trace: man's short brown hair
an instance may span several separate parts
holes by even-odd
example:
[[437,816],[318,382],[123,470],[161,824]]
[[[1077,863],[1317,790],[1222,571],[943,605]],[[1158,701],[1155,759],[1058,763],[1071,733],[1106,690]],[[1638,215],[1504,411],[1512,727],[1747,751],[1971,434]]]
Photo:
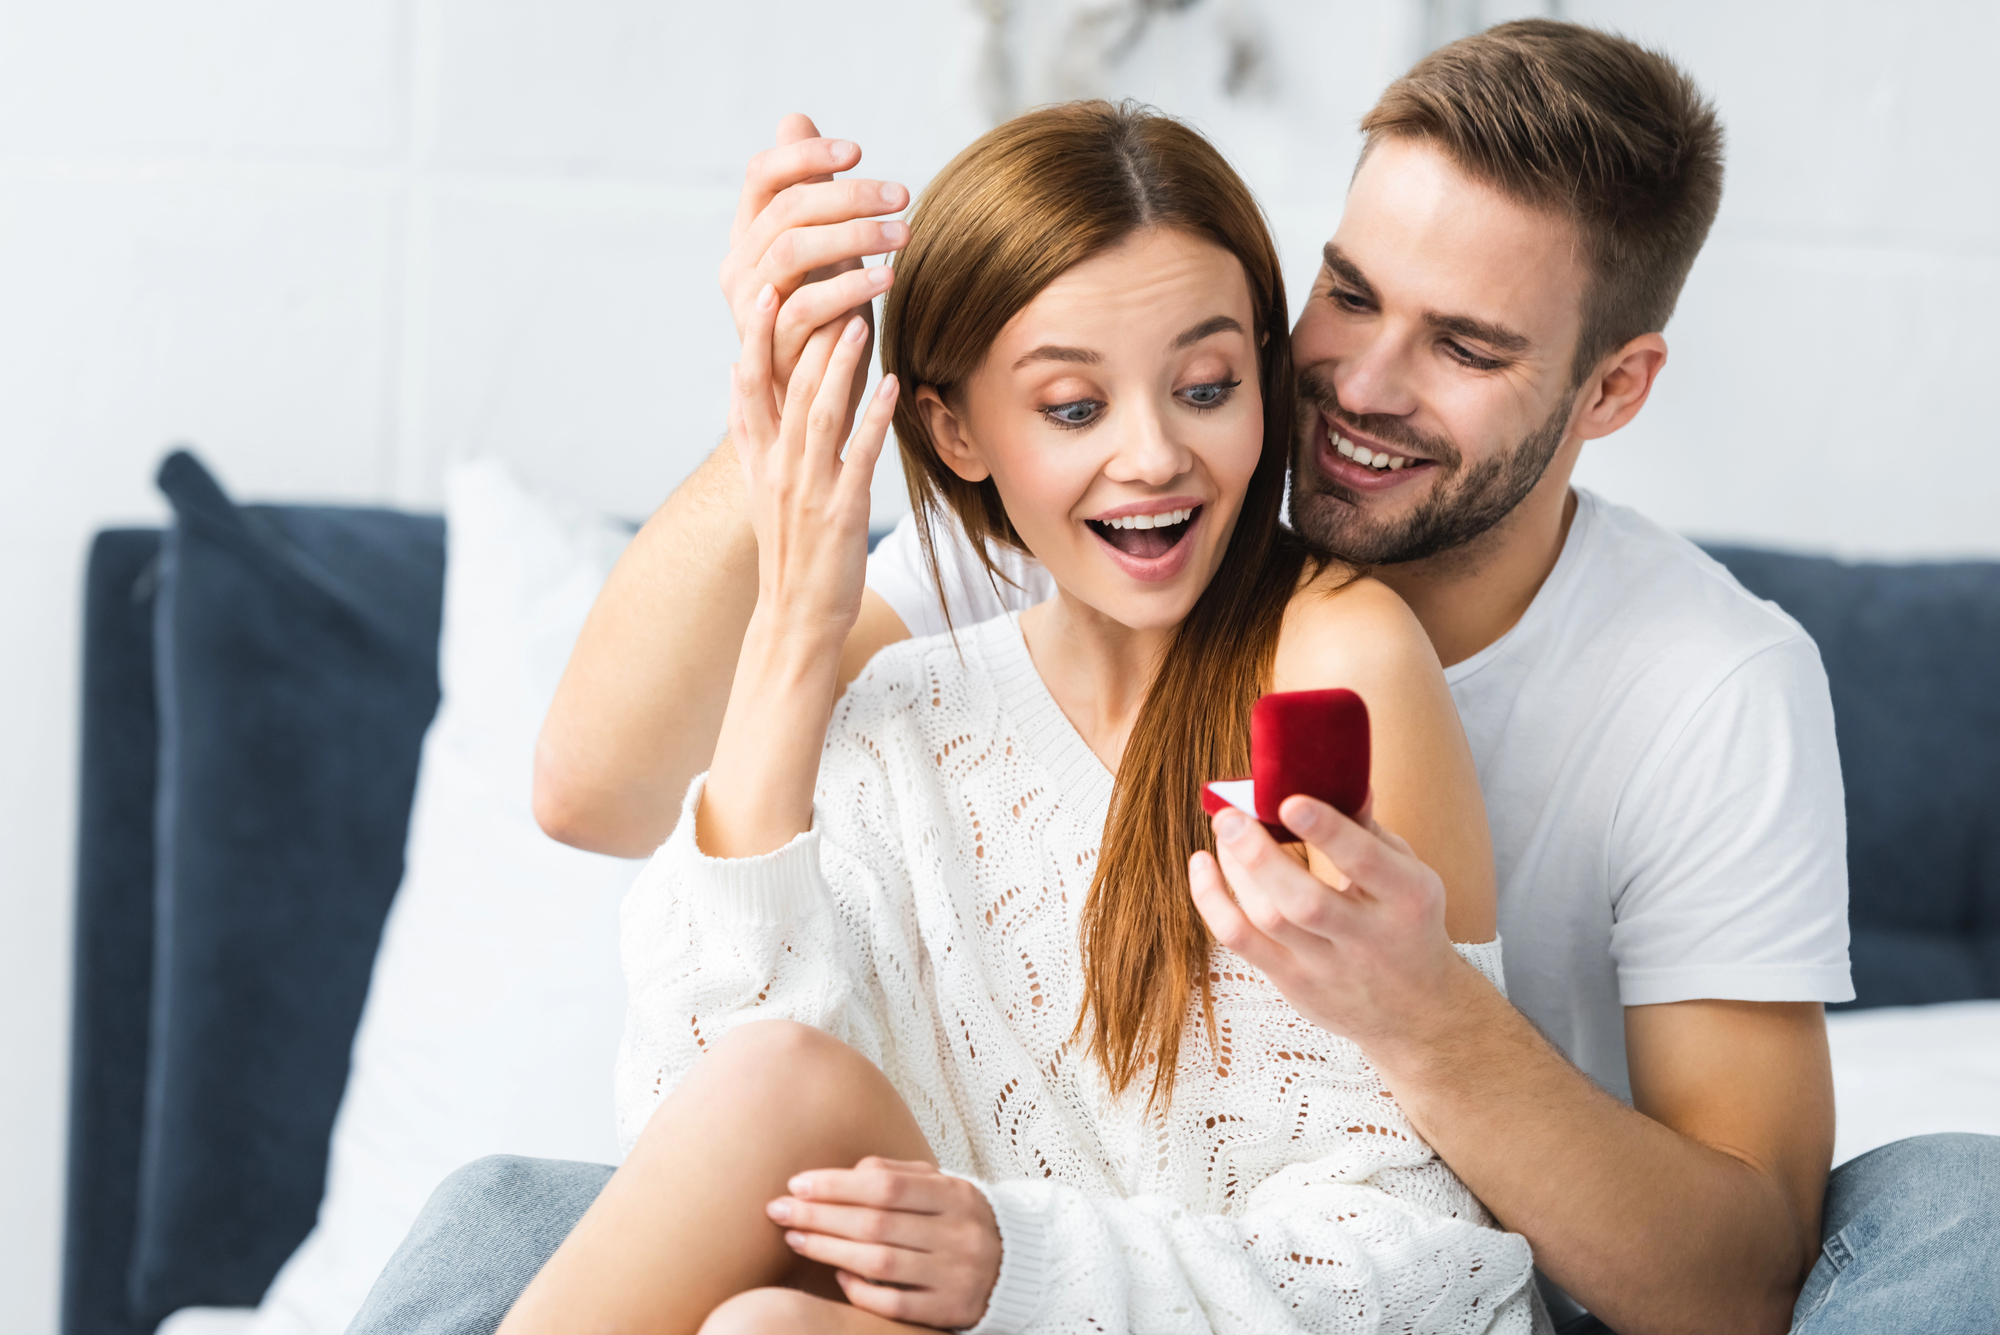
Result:
[[1713,107],[1674,62],[1629,40],[1577,24],[1535,19],[1505,23],[1436,50],[1390,87],[1362,121],[1367,151],[1387,136],[1434,142],[1465,172],[1525,204],[1566,216],[1578,227],[1589,267],[1573,374],[1578,383],[1605,354],[1642,333],[1662,331],[1718,209],[1723,181],[1723,133]]

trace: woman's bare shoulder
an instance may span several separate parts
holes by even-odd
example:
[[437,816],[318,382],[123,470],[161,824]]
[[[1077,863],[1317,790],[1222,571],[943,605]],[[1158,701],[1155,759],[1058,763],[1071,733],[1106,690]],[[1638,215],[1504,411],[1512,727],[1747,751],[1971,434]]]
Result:
[[1380,689],[1406,688],[1441,681],[1442,671],[1431,643],[1410,607],[1387,585],[1341,566],[1326,567],[1301,584],[1288,606],[1280,636],[1274,673],[1277,690],[1373,685]]

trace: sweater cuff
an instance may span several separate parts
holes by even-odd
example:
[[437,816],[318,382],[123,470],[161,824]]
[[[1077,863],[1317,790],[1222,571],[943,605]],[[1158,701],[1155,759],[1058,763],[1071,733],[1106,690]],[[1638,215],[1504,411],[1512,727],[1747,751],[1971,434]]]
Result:
[[991,1184],[966,1177],[985,1196],[994,1215],[1002,1247],[1001,1265],[981,1320],[960,1335],[1017,1335],[1026,1329],[1037,1311],[1047,1283],[1048,1258],[1045,1231],[1041,1213],[1004,1183]]
[[815,811],[814,826],[772,852],[745,858],[714,858],[700,851],[696,837],[696,815],[707,776],[705,772],[693,781],[685,798],[679,823],[669,841],[682,867],[681,887],[699,911],[716,920],[737,924],[760,926],[795,923],[800,913],[825,899],[819,854],[820,835]]
[[1506,998],[1507,992],[1503,964],[1502,939],[1497,935],[1492,941],[1478,944],[1453,943],[1453,948],[1464,959],[1474,967]]

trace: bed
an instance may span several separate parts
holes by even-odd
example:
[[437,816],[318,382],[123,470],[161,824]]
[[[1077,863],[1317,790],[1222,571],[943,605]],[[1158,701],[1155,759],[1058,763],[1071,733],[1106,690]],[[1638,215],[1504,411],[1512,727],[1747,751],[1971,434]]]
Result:
[[[365,1069],[356,1039],[391,905],[410,902],[404,851],[428,846],[410,812],[440,695],[440,634],[472,634],[470,615],[447,614],[445,518],[383,509],[237,504],[190,454],[176,452],[159,472],[174,524],[99,533],[87,567],[73,1051],[62,1325],[63,1335],[146,1335],[171,1316],[171,1335],[339,1331],[342,1307],[380,1259],[355,1252],[340,1296],[255,1308],[266,1295],[305,1293],[303,1273],[337,1247],[300,1248],[329,1211],[329,1146],[341,1177],[335,1120]],[[1859,565],[1747,548],[1710,548],[1746,586],[1797,616],[1819,643],[1832,686],[1847,793],[1855,1002],[1829,1016],[1839,1114],[1837,1162],[1901,1137],[1944,1130],[2000,1133],[2000,696],[1989,683],[2000,654],[2000,564]],[[457,834],[463,857],[477,856],[482,819],[521,841],[510,863],[559,858],[529,825],[524,788],[536,706],[628,526],[564,515],[489,470],[455,482],[452,541],[489,544],[454,568],[489,580],[451,594],[486,608],[488,642],[445,655],[446,697],[472,700],[494,692],[450,681],[455,664],[501,662],[513,716],[504,726],[459,718],[476,756],[456,804],[475,825]],[[620,869],[550,860],[543,883],[521,889],[524,915],[567,897],[614,903]],[[406,1210],[457,1152],[448,1143],[394,1180]],[[548,995],[575,1005],[591,979],[571,976]],[[424,787],[419,826],[453,804]],[[487,797],[475,791],[487,771],[518,785]],[[561,1005],[538,1006],[555,1053]],[[395,1210],[375,1211],[377,1233],[397,1230]],[[600,989],[585,1000],[604,1015],[616,996]]]

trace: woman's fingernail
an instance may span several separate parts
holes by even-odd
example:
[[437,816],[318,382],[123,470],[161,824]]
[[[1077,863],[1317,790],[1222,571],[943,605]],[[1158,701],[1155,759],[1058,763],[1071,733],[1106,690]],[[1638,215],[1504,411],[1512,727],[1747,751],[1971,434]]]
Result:
[[892,374],[884,376],[878,387],[878,399],[885,404],[895,399],[899,389],[896,377]]
[[857,146],[850,142],[835,140],[830,143],[829,151],[834,161],[839,162],[846,160],[850,155],[858,152]]
[[774,284],[766,283],[760,290],[756,299],[756,308],[760,311],[768,311],[775,303],[776,296]]
[[1321,812],[1315,803],[1300,801],[1290,807],[1284,818],[1289,828],[1299,833],[1308,833],[1322,823]]
[[787,1189],[790,1195],[800,1198],[809,1198],[811,1194],[809,1190],[810,1183],[808,1178],[802,1175],[791,1179],[787,1184]]
[[883,244],[891,248],[899,247],[908,241],[909,234],[908,225],[897,220],[881,224],[881,236]]
[[892,206],[900,206],[899,202],[901,198],[902,187],[894,183],[884,183],[881,188],[881,195],[884,202]]
[[782,1224],[790,1221],[792,1211],[790,1202],[786,1199],[780,1198],[772,1201],[767,1205],[767,1213],[773,1220]]
[[880,289],[888,286],[893,271],[891,266],[885,264],[872,267],[868,270],[869,282],[872,287]]
[[864,337],[866,325],[864,320],[857,316],[850,320],[843,332],[843,340],[850,343],[858,342]]
[[805,1235],[797,1231],[787,1231],[784,1236],[785,1241],[788,1246],[795,1248],[802,1246],[805,1240]]
[[1215,827],[1218,838],[1225,841],[1232,841],[1241,835],[1247,827],[1246,818],[1239,812],[1232,808],[1227,808],[1215,816]]

